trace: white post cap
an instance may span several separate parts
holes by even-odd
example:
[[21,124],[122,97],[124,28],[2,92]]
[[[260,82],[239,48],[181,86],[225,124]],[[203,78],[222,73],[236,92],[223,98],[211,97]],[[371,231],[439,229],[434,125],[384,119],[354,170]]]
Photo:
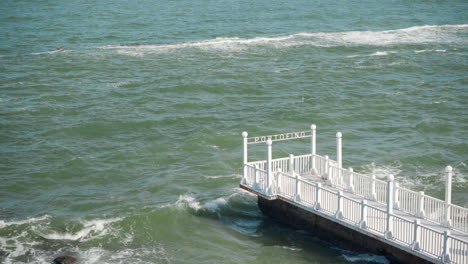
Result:
[[316,125],[314,124],[313,124],[309,127],[313,130],[317,129],[316,128]]
[[242,131],[242,137],[244,137],[244,138],[248,136],[248,134],[245,130],[243,133]]
[[389,175],[388,175],[387,179],[389,180],[387,181],[393,182],[394,180],[394,176],[395,175],[391,174]]
[[446,167],[445,170],[447,173],[454,171],[453,170],[453,169],[450,165]]
[[270,146],[272,145],[272,140],[270,139],[269,138],[266,142],[267,145]]
[[341,138],[342,137],[342,133],[341,132],[337,132],[336,135],[337,138]]

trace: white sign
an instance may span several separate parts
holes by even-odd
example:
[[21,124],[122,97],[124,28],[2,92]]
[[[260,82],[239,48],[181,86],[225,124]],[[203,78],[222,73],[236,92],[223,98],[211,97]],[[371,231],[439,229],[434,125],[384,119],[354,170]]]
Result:
[[248,138],[248,144],[263,143],[270,139],[272,141],[278,141],[303,138],[311,137],[311,131],[304,131],[302,132],[294,132],[281,134],[265,136],[254,137]]

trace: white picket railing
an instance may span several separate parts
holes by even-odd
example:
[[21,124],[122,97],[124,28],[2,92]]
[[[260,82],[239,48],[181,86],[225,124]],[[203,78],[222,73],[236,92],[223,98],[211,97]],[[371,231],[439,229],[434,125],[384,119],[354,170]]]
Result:
[[[388,214],[385,210],[348,197],[339,191],[333,191],[316,183],[311,182],[300,177],[277,171],[274,183],[277,196],[281,196],[289,200],[334,217],[338,220],[353,224],[364,230],[368,230],[385,237],[387,229]],[[449,254],[451,263],[466,263],[468,260],[468,243],[450,235],[420,224],[418,221],[412,221],[393,214],[391,216],[392,240],[435,258],[446,258],[445,255]],[[258,169],[253,166],[248,165],[247,176],[243,184],[255,189],[257,191],[266,193],[268,188],[266,171]]]
[[[349,169],[339,168],[337,162],[318,155],[309,155],[294,156],[285,158],[275,159],[271,161],[273,172],[280,171],[291,173],[291,167],[295,174],[304,175],[309,175],[312,170],[311,164],[314,157],[318,175],[327,177],[329,184],[334,187],[346,191],[350,191],[350,186],[353,186],[352,192],[367,199],[375,198],[376,201],[385,204],[387,199],[386,186],[387,182],[360,173],[354,172],[351,173]],[[447,224],[445,215],[448,210],[451,217],[451,227],[456,230],[468,232],[468,209],[458,206],[452,204],[446,205],[445,201],[426,195],[421,192],[416,192],[402,187],[396,186],[395,191],[398,195],[397,201],[398,205],[398,209],[416,216],[425,218],[443,225]],[[248,166],[256,166],[258,169],[266,171],[267,165],[267,160],[248,162]],[[352,173],[352,181],[349,180]]]
[[[333,217],[339,221],[343,221],[356,226],[363,230],[377,234],[386,239],[397,242],[410,248],[415,251],[423,253],[445,263],[468,263],[468,242],[452,235],[447,231],[442,232],[421,224],[419,220],[412,221],[393,213],[393,209],[403,212],[440,224],[445,228],[451,228],[468,233],[468,209],[463,207],[451,204],[451,177],[452,169],[449,165],[446,169],[446,194],[445,201],[401,187],[393,182],[393,175],[388,182],[376,178],[374,173],[370,176],[342,167],[341,138],[341,133],[337,133],[337,161],[330,159],[326,156],[320,156],[315,153],[315,125],[311,125],[312,131],[308,137],[307,132],[289,133],[263,137],[247,138],[247,133],[243,132],[244,142],[244,176],[241,184],[268,197],[281,196],[286,199]],[[289,137],[296,138],[312,137],[312,154],[293,156],[276,159],[272,159],[272,140],[285,140]],[[247,155],[247,144],[255,144],[266,142],[268,149],[267,160],[248,162]],[[336,191],[329,189],[317,182],[313,182],[311,176],[319,178]],[[365,200],[359,201],[347,196],[343,191],[362,197]],[[377,202],[381,206],[374,206],[367,204],[366,199]],[[383,205],[387,205],[387,209],[382,209]]]
[[451,204],[450,203],[450,208],[451,224],[453,228],[453,229],[460,230],[466,232],[468,232],[468,211],[466,208]]

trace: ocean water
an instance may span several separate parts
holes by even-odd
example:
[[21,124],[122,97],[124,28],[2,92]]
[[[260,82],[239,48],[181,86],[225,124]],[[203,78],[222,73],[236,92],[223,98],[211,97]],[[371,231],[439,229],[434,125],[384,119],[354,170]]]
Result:
[[[0,263],[49,263],[59,255],[72,255],[81,263],[389,263],[384,257],[339,247],[300,230],[289,227],[262,215],[256,204],[256,197],[239,189],[242,157],[241,132],[248,131],[251,136],[307,130],[313,122],[318,128],[318,154],[335,157],[335,132],[342,131],[344,165],[369,174],[372,162],[376,164],[378,178],[393,173],[402,185],[444,199],[444,166],[454,166],[453,203],[468,206],[468,136],[468,59],[468,3],[464,1],[323,1],[175,0],[171,1],[47,0],[2,0],[0,10]],[[274,144],[274,157],[307,153],[310,147],[307,141]],[[252,159],[265,159],[266,146],[257,146],[250,151]]]

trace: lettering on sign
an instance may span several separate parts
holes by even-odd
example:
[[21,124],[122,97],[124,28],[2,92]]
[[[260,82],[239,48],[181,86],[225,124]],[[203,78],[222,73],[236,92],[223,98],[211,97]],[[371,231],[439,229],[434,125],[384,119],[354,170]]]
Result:
[[311,137],[311,132],[309,131],[304,131],[302,132],[294,132],[281,134],[265,136],[254,137],[248,138],[248,143],[251,144],[260,143],[264,143],[268,140],[275,141],[287,140],[292,139],[297,139],[302,138]]

